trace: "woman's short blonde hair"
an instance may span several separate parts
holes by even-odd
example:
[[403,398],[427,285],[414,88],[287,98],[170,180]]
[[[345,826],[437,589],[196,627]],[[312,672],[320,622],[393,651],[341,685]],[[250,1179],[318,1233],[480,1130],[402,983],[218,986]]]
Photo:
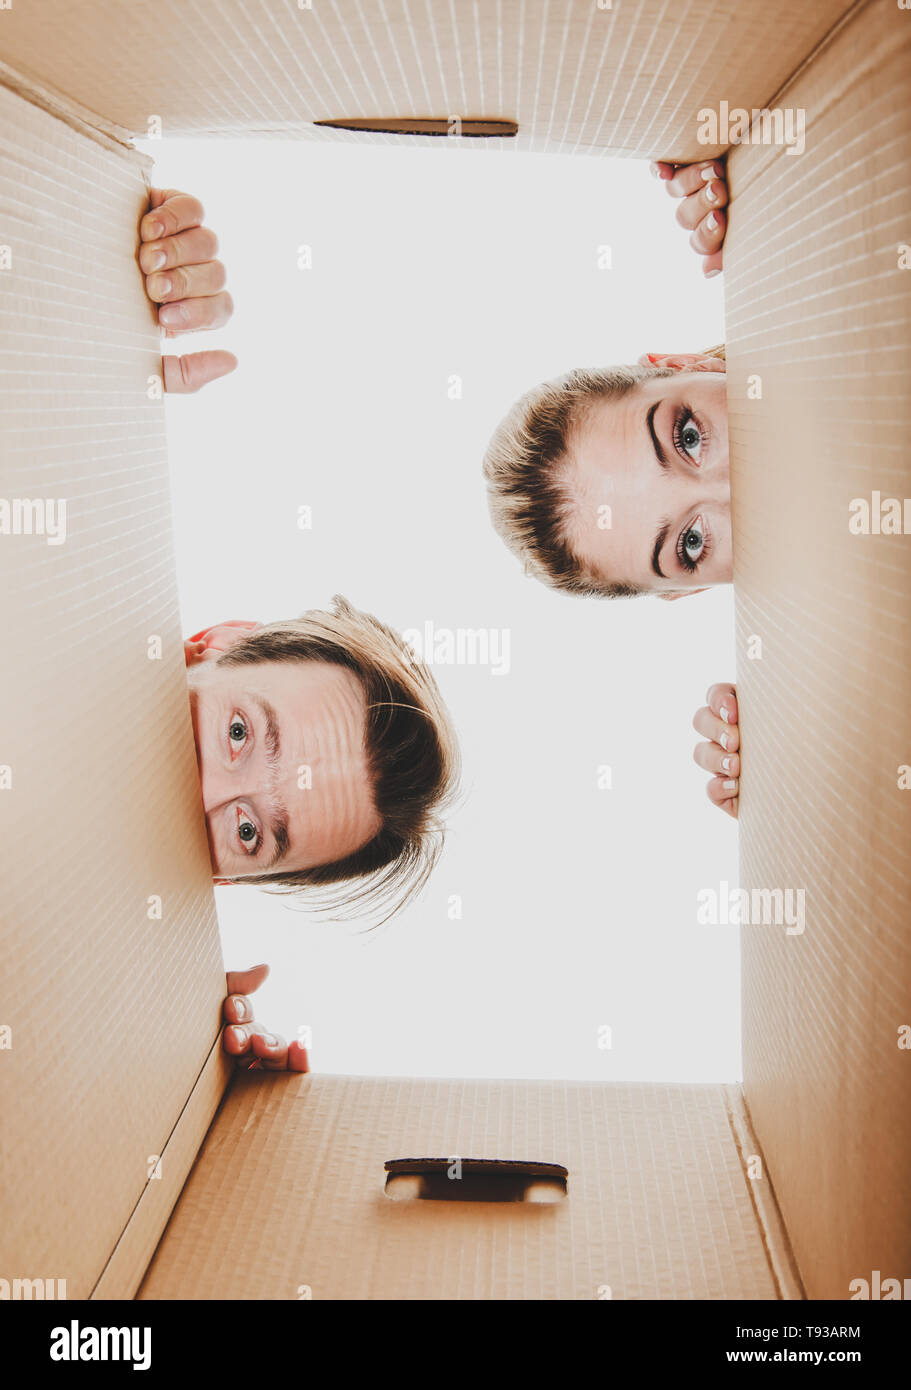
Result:
[[306,890],[306,902],[340,917],[382,911],[384,921],[408,902],[422,889],[441,851],[444,834],[442,815],[456,794],[460,767],[458,743],[435,679],[398,634],[374,617],[336,595],[329,610],[310,610],[298,618],[266,624],[224,651],[218,665],[235,666],[264,662],[322,661],[345,668],[358,676],[366,698],[365,744],[380,829],[368,843],[341,860],[311,869],[245,877],[243,883],[257,883],[288,894]]

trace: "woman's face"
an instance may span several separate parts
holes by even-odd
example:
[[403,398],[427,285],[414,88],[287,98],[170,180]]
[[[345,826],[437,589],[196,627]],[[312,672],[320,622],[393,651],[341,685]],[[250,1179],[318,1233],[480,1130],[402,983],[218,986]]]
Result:
[[565,535],[577,558],[606,581],[633,585],[669,598],[732,580],[732,558],[728,443],[725,377],[722,372],[684,371],[672,376],[647,379],[620,400],[595,402],[572,435],[560,475],[572,502]]

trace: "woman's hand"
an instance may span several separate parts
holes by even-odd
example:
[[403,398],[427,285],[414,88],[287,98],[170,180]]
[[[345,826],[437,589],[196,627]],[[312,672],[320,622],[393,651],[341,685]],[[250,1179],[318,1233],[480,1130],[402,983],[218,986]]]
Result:
[[715,684],[707,691],[707,705],[698,710],[693,720],[693,727],[709,741],[697,743],[694,750],[694,760],[700,767],[713,774],[707,786],[709,798],[735,819],[738,814],[740,761],[739,750],[738,710],[735,686],[728,684]]
[[720,273],[722,266],[721,249],[726,230],[726,216],[722,210],[729,201],[724,162],[721,158],[690,165],[676,165],[665,162],[657,162],[649,165],[653,175],[664,181],[668,193],[676,199],[681,199],[676,215],[678,223],[691,232],[690,243],[694,250],[703,257],[703,273],[707,278]]
[[[167,339],[184,333],[221,328],[233,313],[233,300],[224,288],[226,275],[223,264],[214,258],[219,247],[214,233],[201,225],[204,214],[200,201],[176,190],[150,190],[150,209],[141,219],[139,260],[149,298],[159,306],[158,318]],[[162,360],[164,387],[168,393],[190,393],[235,369],[238,360],[229,351],[217,350],[179,356],[165,356]]]
[[309,1062],[306,1048],[296,1040],[289,1045],[277,1035],[269,1033],[255,1020],[253,1007],[248,996],[261,986],[270,971],[266,964],[241,972],[228,972],[226,976],[227,994],[223,1008],[225,1025],[222,1035],[222,1046],[240,1069],[253,1070],[309,1072]]

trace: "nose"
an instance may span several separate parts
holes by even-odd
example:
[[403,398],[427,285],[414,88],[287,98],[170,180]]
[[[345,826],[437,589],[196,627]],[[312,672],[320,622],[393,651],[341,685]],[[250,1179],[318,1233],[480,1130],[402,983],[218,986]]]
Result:
[[705,501],[721,505],[728,505],[730,497],[730,465],[728,448],[712,449],[696,468],[687,469],[685,465],[683,471],[689,486],[695,486]]
[[204,811],[208,816],[226,803],[232,800],[240,794],[237,787],[235,778],[230,770],[220,765],[217,760],[206,757],[204,750],[198,750],[198,756],[200,787]]
[[728,509],[730,504],[730,481],[728,459],[727,455],[697,470],[682,465],[675,471],[671,483],[674,505],[685,511],[695,503],[716,507],[722,510]]
[[703,476],[703,490],[707,501],[711,501],[723,507],[729,506],[730,500],[730,479],[728,458],[726,454],[721,462],[721,460]]

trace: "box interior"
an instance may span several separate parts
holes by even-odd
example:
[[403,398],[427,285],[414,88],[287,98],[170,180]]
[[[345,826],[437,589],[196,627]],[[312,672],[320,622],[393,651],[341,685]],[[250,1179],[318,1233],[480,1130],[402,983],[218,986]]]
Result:
[[[897,767],[909,759],[909,554],[905,538],[850,535],[847,508],[855,496],[911,496],[907,378],[911,278],[898,267],[910,226],[907,16],[887,1],[745,7],[731,1],[602,9],[574,0],[557,10],[503,3],[492,31],[435,0],[418,26],[403,1],[349,25],[315,7],[186,4],[165,14],[148,2],[36,0],[5,13],[0,190],[12,265],[4,272],[3,495],[68,498],[67,544],[4,537],[5,749],[13,783],[0,802],[18,847],[7,868],[2,935],[11,980],[0,1153],[3,1269],[67,1280],[69,1297],[209,1297],[575,1297],[846,1297],[849,1280],[877,1268],[900,1276],[909,1252],[909,1085],[897,1039],[909,993],[909,834]],[[744,927],[744,1088],[402,1081],[284,1077],[233,1081],[218,1045],[224,981],[189,716],[173,558],[157,330],[134,259],[150,171],[129,136],[211,133],[436,142],[418,137],[315,131],[314,119],[453,115],[517,119],[520,133],[475,146],[696,159],[717,152],[695,138],[698,111],[721,104],[805,108],[807,152],[743,143],[730,154],[731,214],[725,257],[740,690],[745,748],[740,820],[744,887],[806,889],[806,931]],[[568,1199],[549,1206],[389,1201],[383,1163],[420,1154],[565,1163]]]

